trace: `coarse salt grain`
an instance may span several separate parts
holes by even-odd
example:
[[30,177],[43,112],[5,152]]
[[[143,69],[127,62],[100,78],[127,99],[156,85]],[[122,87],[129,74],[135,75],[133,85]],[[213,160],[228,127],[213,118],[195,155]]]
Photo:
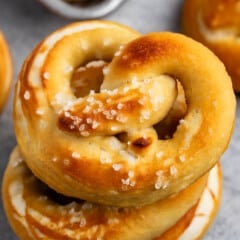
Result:
[[50,78],[50,74],[48,72],[44,72],[43,74],[43,78],[48,80]]
[[[80,217],[78,216],[73,216],[71,217],[69,222],[72,224],[80,222]],[[70,211],[69,212],[70,214]]]
[[79,128],[79,130],[80,132],[85,130],[85,126],[86,128],[85,124],[81,124]]
[[124,107],[124,104],[122,103],[118,103],[117,105],[117,109],[120,110]]
[[90,118],[87,118],[86,120],[87,124],[90,124],[94,121]]
[[86,224],[86,219],[85,218],[81,218],[80,223],[80,227],[84,227]]
[[94,99],[95,100],[93,96],[90,95],[87,99],[86,101],[89,103],[94,103]]
[[185,162],[186,158],[184,155],[180,155],[179,158],[180,162],[183,162],[181,163]]
[[82,66],[80,67],[75,71],[77,72],[81,72],[86,71],[86,67]]
[[124,48],[125,44],[122,44],[119,48],[119,50],[122,50]]
[[76,159],[79,159],[80,158],[80,154],[76,152],[72,152],[72,157]]
[[[73,207],[71,207],[68,213],[71,215],[73,215],[75,212],[75,208]],[[69,205],[70,205],[70,204],[69,203]]]
[[24,93],[24,98],[25,100],[29,100],[30,98],[30,92],[26,90]]
[[162,189],[166,189],[169,185],[169,183],[168,182],[164,182],[162,186]]
[[130,178],[126,178],[128,179],[121,179],[122,184],[125,185],[129,185],[130,183]]
[[111,115],[115,116],[116,114],[117,116],[117,111],[113,109],[111,110],[110,111]]
[[118,88],[114,89],[108,92],[110,95],[114,95],[118,93],[120,91],[117,89]]
[[140,105],[144,105],[145,101],[146,100],[142,98],[138,100],[138,102]]
[[170,170],[170,175],[173,176],[177,174],[177,168],[175,166],[171,166],[169,172]]
[[119,51],[115,52],[114,56],[116,56],[114,57],[120,56],[121,52],[122,51]]
[[141,117],[146,120],[150,118],[150,112],[146,110],[142,110],[141,113]]
[[109,67],[104,67],[103,70],[102,70],[104,75],[108,74],[109,70]]
[[90,90],[89,95],[94,95],[95,94],[95,90]]
[[154,186],[156,190],[159,190],[162,186],[162,182],[158,181],[157,181]]
[[134,171],[130,170],[128,173],[128,176],[131,178],[133,178],[135,174]]
[[92,129],[96,129],[100,124],[100,123],[94,120],[92,123]]
[[88,68],[92,68],[90,67],[95,68],[100,67],[104,65],[106,63],[102,60],[95,60],[97,61],[92,61],[87,64],[86,67]]
[[36,110],[36,114],[39,115],[43,115],[44,114],[44,110],[39,108],[39,109]]
[[88,113],[91,109],[89,105],[86,105],[84,109],[83,108],[83,113]]
[[185,124],[186,120],[184,119],[180,119],[179,122],[181,124]]
[[19,158],[14,162],[13,162],[12,166],[14,167],[18,166],[22,161],[23,163],[23,158]]
[[71,116],[70,112],[66,111],[64,113],[65,118],[66,117],[70,117]]
[[119,171],[122,167],[122,166],[123,165],[119,164],[116,163],[112,165],[112,167],[115,171]]
[[113,131],[119,130],[118,129],[118,127],[116,126],[111,126],[110,130],[111,129]]
[[161,151],[159,152],[157,152],[156,155],[157,158],[161,158],[162,157],[164,153]]

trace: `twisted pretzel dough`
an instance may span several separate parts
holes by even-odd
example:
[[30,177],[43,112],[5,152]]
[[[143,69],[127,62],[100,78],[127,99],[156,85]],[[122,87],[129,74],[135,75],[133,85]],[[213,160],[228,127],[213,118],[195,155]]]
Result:
[[137,206],[129,208],[122,208],[98,205],[88,202],[64,197],[51,190],[34,176],[28,168],[21,155],[17,147],[11,155],[9,163],[4,175],[3,184],[3,202],[9,221],[15,232],[22,239],[63,239],[67,240],[102,239],[106,240],[111,239],[129,239],[134,240],[159,239],[157,240],[176,239],[189,240],[196,239],[205,232],[207,227],[211,222],[215,214],[219,204],[219,200],[221,193],[221,175],[219,166],[217,166],[211,171],[209,176],[203,177],[183,191],[167,199],[142,207]]
[[[14,115],[16,136],[22,152],[27,163],[36,176],[57,191],[66,195],[95,202],[119,206],[127,206],[151,203],[164,198],[183,189],[207,172],[218,160],[227,146],[231,134],[235,111],[235,100],[230,80],[222,64],[210,51],[198,43],[179,34],[167,33],[155,33],[140,37],[137,33],[125,27],[111,23],[94,21],[71,25],[54,33],[45,39],[33,52],[24,65],[16,89]],[[73,69],[98,59],[111,63],[104,70],[105,75],[99,91],[89,91],[88,95],[77,98],[73,93],[70,82]],[[178,126],[172,138],[168,139],[159,139],[158,134],[154,127],[166,116],[176,98],[176,78],[184,89],[187,105],[187,113]],[[117,51],[122,44],[126,45]]]
[[182,15],[182,28],[184,33],[203,43],[208,47],[222,60],[226,67],[226,68],[232,79],[233,87],[236,92],[240,92],[240,70],[239,66],[240,58],[240,49],[239,36],[240,30],[239,26],[240,22],[240,2],[237,0],[214,0],[210,1],[206,0],[185,0]]
[[3,107],[5,104],[7,97],[9,93],[12,77],[12,62],[8,45],[6,40],[2,32],[0,32],[0,76],[0,112],[2,111]]

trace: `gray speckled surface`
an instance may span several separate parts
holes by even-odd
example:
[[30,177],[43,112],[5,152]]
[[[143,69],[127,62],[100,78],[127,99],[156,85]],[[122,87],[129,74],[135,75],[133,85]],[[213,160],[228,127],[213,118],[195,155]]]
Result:
[[[8,1],[0,0],[0,27],[4,32],[9,43],[14,61],[14,82],[15,82],[23,60],[36,44],[44,37],[56,29],[71,22],[71,21],[55,15],[47,10],[34,0],[10,0]],[[222,162],[224,178],[224,183],[223,196],[221,208],[213,225],[205,238],[207,240],[215,239],[222,240],[239,240],[240,232],[239,224],[240,220],[240,164],[238,163],[240,151],[238,140],[240,139],[240,98],[238,97],[238,105],[236,119],[236,124],[232,140],[228,149],[222,158]],[[175,31],[179,31],[179,19],[182,0],[153,0],[149,1],[141,0],[127,0],[118,10],[103,18],[120,22],[126,24],[143,33],[166,30]],[[12,126],[12,120],[11,116],[12,108],[13,86],[11,94],[7,105],[3,114],[0,118],[0,151],[1,155],[0,168],[0,181],[8,160],[9,155],[16,142]],[[11,230],[8,224],[2,208],[2,202],[0,198],[0,240],[13,240],[17,239]]]

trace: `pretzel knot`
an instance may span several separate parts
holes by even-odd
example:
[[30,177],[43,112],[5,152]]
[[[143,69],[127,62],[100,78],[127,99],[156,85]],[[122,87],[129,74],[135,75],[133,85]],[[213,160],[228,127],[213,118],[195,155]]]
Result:
[[[179,34],[167,33],[155,33],[142,36],[130,29],[123,26],[107,22],[92,21],[70,25],[50,35],[36,48],[26,61],[22,69],[16,90],[14,113],[16,134],[19,145],[28,165],[37,177],[62,194],[105,204],[124,206],[150,203],[163,198],[184,188],[204,174],[216,163],[226,147],[230,137],[233,123],[235,102],[230,80],[224,68],[214,55],[201,45]],[[174,133],[169,139],[163,139],[158,129],[167,117],[175,101],[177,94],[177,80],[182,86],[186,100],[187,108]],[[77,84],[80,92],[74,93],[71,77],[76,73],[104,66],[102,80],[96,79],[90,75],[91,80],[81,79]]]

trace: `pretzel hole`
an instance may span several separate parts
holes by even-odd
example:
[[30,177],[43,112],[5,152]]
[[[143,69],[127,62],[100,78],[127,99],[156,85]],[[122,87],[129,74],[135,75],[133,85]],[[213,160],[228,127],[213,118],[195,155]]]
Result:
[[74,71],[71,79],[70,84],[73,94],[78,98],[88,95],[91,90],[96,92],[100,92],[100,87],[103,81],[104,76],[103,71],[104,67],[107,66],[107,62],[100,60],[93,60],[93,61],[86,63],[86,64],[79,67]]
[[41,196],[44,196],[51,201],[59,205],[63,205],[61,206],[67,205],[73,202],[75,202],[79,203],[84,202],[83,200],[70,197],[68,197],[58,193],[52,189],[50,188],[44,183],[38,179],[34,179],[37,181],[37,191],[40,192]]
[[186,114],[187,110],[187,105],[184,90],[180,82],[177,79],[177,86],[178,94],[176,99],[172,107],[166,117],[160,122],[154,125],[154,129],[156,130],[159,139],[168,139],[172,138],[174,134],[181,119],[183,119]]
[[145,137],[141,137],[137,139],[131,144],[135,147],[140,148],[145,148],[149,146],[150,144],[151,146],[152,140],[150,137],[144,138]]
[[140,149],[144,149],[148,147],[152,144],[153,141],[151,137],[140,137],[142,136],[137,137],[134,139],[129,140],[129,134],[127,132],[123,132],[116,135],[115,136],[120,142],[128,144],[129,145],[130,143],[132,147],[135,148]]

